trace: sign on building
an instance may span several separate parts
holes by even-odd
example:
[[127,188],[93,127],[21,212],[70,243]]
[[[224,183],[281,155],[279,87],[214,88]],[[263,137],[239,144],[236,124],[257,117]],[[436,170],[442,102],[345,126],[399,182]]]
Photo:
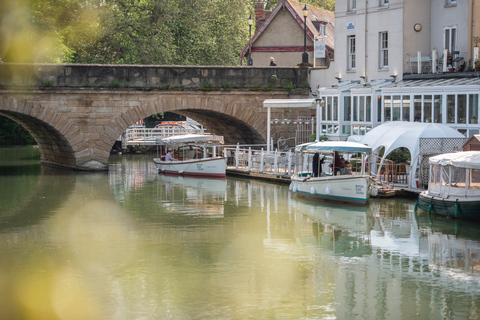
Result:
[[347,30],[355,30],[355,26],[354,22],[349,22],[347,25]]
[[325,44],[325,40],[316,40],[315,43],[315,49],[314,47],[315,53],[315,58],[325,58],[325,51],[326,49]]

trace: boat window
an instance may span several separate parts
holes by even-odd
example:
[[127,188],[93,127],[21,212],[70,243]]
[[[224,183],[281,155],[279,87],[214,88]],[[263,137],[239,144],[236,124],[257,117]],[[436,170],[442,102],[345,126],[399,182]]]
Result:
[[452,187],[463,188],[467,187],[466,186],[466,169],[464,168],[460,168],[452,167],[452,178],[451,176]]
[[480,170],[478,169],[471,169],[470,172],[470,178],[469,189],[471,189],[480,190]]
[[441,185],[446,186],[448,186],[449,182],[449,168],[447,167],[441,167]]
[[433,165],[431,177],[431,179],[430,183],[439,185],[441,180],[441,166],[435,165]]

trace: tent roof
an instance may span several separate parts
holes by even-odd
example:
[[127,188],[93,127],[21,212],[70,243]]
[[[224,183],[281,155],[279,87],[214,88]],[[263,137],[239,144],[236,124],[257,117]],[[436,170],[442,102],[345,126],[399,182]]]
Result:
[[444,124],[429,123],[407,122],[396,121],[383,124],[369,131],[359,142],[371,146],[375,150],[385,146],[385,151],[384,156],[386,156],[395,149],[402,147],[406,148],[410,151],[412,162],[419,156],[419,138],[465,138],[465,136],[456,130]]
[[365,152],[370,153],[372,152],[372,148],[364,144],[354,142],[340,141],[319,141],[321,142],[306,143],[300,145],[296,147],[296,151],[306,150],[313,152],[319,151],[320,152],[327,152],[331,153],[335,151],[344,152]]
[[429,159],[429,163],[436,165],[446,166],[450,165],[456,167],[463,168],[480,169],[480,151],[469,151],[467,152],[462,152],[443,154],[432,157]]
[[157,144],[224,144],[224,136],[212,135],[186,134],[188,135],[180,135],[162,138],[157,138],[156,141]]

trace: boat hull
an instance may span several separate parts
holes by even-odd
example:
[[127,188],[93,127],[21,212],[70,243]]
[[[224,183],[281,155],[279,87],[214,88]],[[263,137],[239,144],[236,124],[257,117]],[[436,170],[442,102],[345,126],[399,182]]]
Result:
[[480,220],[480,200],[478,197],[472,198],[451,198],[447,199],[433,196],[428,193],[428,191],[420,193],[418,200],[418,207],[423,210],[427,211],[443,216],[463,219],[476,220]]
[[153,159],[156,167],[159,173],[179,175],[188,176],[207,177],[224,178],[226,175],[226,162],[225,158],[218,157],[218,158],[191,159],[187,160],[175,161],[164,161],[157,158]]
[[365,205],[370,196],[371,182],[371,178],[368,176],[363,176],[343,175],[343,176],[310,178],[306,179],[302,177],[292,177],[291,190],[300,195],[326,200],[331,200]]

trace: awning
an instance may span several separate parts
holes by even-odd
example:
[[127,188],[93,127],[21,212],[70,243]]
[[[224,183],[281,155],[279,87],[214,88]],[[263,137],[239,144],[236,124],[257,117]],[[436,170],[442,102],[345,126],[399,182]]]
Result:
[[263,101],[263,107],[282,108],[296,108],[315,107],[315,99],[268,99]]
[[207,135],[189,134],[186,135],[180,135],[162,138],[157,138],[156,141],[157,144],[167,144],[165,145],[172,144],[224,144],[224,137],[216,135]]
[[460,168],[480,169],[480,151],[468,151],[466,152],[462,152],[443,154],[432,157],[429,159],[429,163],[433,165],[449,166],[449,165]]
[[308,143],[300,145],[296,147],[296,151],[300,151],[304,150],[312,152],[325,152],[332,153],[336,151],[341,152],[348,152],[357,153],[359,152],[372,153],[372,148],[366,145],[360,143],[344,141],[319,141],[321,142]]

